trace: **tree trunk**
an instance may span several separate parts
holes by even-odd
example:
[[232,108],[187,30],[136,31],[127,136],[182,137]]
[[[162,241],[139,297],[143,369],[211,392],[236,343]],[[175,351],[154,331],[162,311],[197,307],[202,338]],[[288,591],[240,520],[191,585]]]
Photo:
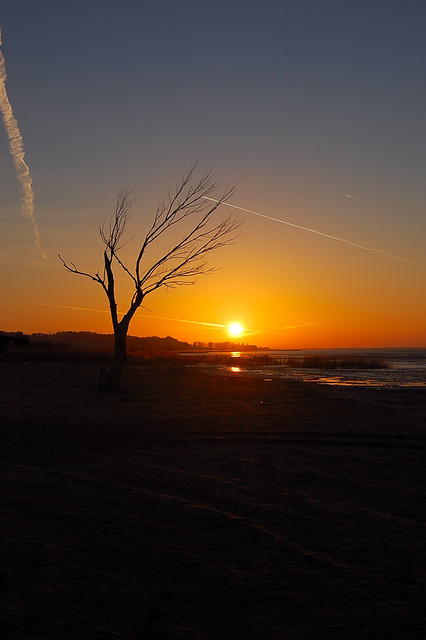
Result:
[[114,330],[114,350],[111,363],[109,370],[102,368],[100,372],[99,389],[103,391],[109,391],[116,390],[119,388],[126,357],[126,342],[128,326],[119,326]]

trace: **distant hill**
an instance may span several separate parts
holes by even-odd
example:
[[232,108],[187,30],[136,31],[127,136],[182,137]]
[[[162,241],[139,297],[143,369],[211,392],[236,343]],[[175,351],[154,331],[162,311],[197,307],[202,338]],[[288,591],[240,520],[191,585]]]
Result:
[[0,331],[0,354],[6,353],[10,345],[21,346],[28,345],[29,341],[27,336],[26,336],[21,332],[17,332],[13,333]]
[[[36,333],[25,335],[20,332],[8,333],[0,331],[1,345],[4,353],[8,346],[25,346],[26,348],[39,350],[52,349],[71,350],[75,352],[102,352],[107,353],[113,350],[114,334],[101,334],[93,332],[83,332],[64,331],[50,334],[42,333]],[[140,352],[196,352],[267,351],[268,348],[255,345],[230,342],[195,342],[191,345],[187,342],[183,342],[169,336],[163,338],[156,336],[143,337],[127,336],[127,354],[144,355]]]
[[[67,331],[52,334],[34,333],[29,335],[30,346],[36,346],[45,347],[52,346],[82,350],[110,351],[113,349],[114,339],[113,334],[101,334],[90,332],[77,332]],[[188,351],[194,348],[189,343],[179,341],[174,338],[169,336],[162,338],[156,336],[144,337],[128,336],[127,341],[127,349],[129,353],[143,351]]]

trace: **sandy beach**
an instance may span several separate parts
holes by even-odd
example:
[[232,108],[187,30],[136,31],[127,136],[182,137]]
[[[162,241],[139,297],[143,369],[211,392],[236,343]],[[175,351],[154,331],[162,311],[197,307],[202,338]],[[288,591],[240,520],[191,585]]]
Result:
[[425,589],[425,390],[385,390],[320,387],[298,382],[256,379],[233,374],[220,375],[181,367],[128,367],[120,393],[109,396],[97,392],[97,364],[0,362],[2,555],[1,630],[5,640],[57,639],[196,640],[243,639],[422,639],[426,636]]

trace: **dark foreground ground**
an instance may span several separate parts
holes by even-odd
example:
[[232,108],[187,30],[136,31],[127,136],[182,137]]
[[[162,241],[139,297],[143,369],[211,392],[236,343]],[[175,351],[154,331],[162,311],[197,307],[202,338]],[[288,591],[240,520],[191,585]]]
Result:
[[426,635],[425,596],[425,392],[324,388],[295,383],[213,375],[181,369],[141,368],[127,370],[122,392],[112,398],[96,392],[97,365],[5,362],[0,364],[1,511],[2,590],[0,596],[1,637],[7,639],[81,639],[254,639],[423,639]]

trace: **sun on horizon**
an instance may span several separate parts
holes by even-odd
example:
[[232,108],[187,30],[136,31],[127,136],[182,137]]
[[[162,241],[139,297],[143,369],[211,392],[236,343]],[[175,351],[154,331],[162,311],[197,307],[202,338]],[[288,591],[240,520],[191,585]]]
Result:
[[228,325],[227,330],[230,336],[233,337],[239,337],[243,334],[244,330],[244,327],[238,322],[233,322]]

